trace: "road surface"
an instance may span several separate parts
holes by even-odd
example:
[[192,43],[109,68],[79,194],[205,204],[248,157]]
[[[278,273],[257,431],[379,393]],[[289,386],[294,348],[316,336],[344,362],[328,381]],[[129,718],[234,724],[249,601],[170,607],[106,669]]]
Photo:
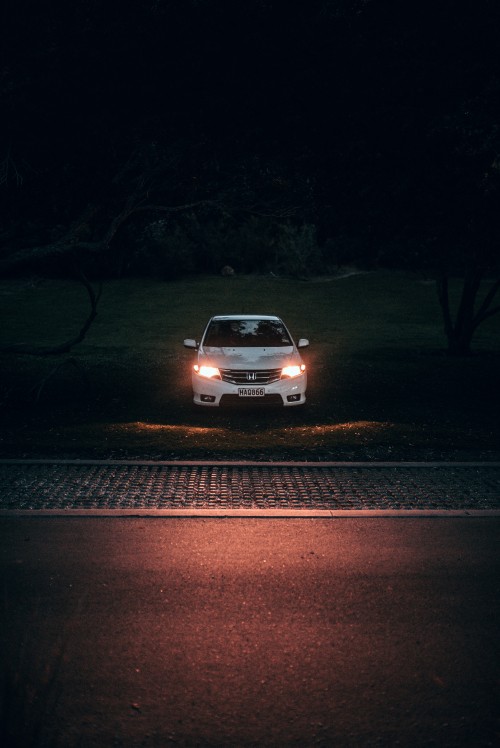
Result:
[[21,738],[18,745],[53,745],[65,747],[264,746],[474,746],[499,745],[499,582],[499,517],[423,518],[339,518],[329,519],[40,517],[12,515],[0,518],[0,548],[3,586],[2,623],[7,709],[2,718],[5,744],[7,731]]

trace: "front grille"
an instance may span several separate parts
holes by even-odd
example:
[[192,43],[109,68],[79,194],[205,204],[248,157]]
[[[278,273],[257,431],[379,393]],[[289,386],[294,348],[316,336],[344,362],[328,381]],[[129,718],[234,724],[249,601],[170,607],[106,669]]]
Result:
[[281,376],[281,368],[277,369],[246,370],[232,369],[219,369],[222,381],[233,384],[242,386],[257,385],[266,385],[280,380]]

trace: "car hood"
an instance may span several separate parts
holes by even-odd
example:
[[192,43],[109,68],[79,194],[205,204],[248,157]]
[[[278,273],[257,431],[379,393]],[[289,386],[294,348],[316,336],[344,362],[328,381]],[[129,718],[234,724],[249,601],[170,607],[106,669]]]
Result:
[[249,347],[200,347],[198,354],[199,363],[209,364],[219,368],[225,368],[244,369],[250,367],[257,369],[266,369],[279,368],[289,364],[300,363],[301,358],[294,346],[259,348]]

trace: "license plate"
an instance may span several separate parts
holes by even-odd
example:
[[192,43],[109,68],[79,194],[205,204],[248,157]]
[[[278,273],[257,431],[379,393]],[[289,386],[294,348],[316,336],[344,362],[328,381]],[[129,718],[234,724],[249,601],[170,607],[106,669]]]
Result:
[[263,397],[265,394],[265,388],[261,387],[247,387],[243,388],[239,388],[238,393],[239,397]]

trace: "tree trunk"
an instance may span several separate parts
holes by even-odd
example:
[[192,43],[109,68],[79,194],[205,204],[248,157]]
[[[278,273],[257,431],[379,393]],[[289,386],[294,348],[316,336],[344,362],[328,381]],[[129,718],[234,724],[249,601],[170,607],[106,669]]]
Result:
[[447,353],[451,356],[465,356],[470,355],[473,336],[477,328],[484,320],[500,311],[500,307],[490,308],[494,297],[500,286],[500,281],[495,281],[476,313],[475,308],[477,298],[483,277],[483,270],[477,267],[473,267],[466,272],[463,283],[462,292],[456,315],[454,321],[450,304],[448,284],[448,276],[443,272],[437,279],[437,293],[443,316],[444,328],[448,344]]
[[471,346],[473,334],[473,331],[467,330],[458,331],[454,330],[452,334],[448,338],[447,354],[450,356],[468,356],[471,352]]

